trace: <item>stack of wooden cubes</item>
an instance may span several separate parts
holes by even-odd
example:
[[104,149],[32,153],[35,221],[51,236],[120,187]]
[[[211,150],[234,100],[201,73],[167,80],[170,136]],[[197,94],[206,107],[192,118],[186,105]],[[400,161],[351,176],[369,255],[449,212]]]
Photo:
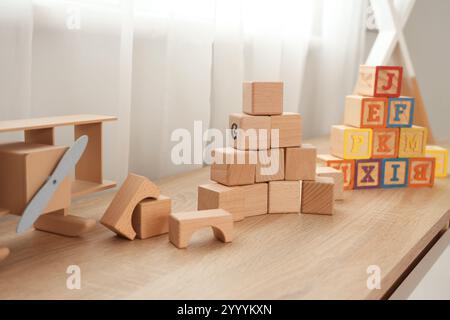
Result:
[[316,162],[317,152],[314,146],[302,143],[300,114],[283,112],[283,82],[245,82],[243,86],[243,113],[231,114],[229,118],[230,129],[234,145],[226,148],[215,149],[213,153],[214,162],[211,167],[211,183],[198,186],[198,209],[203,210],[220,208],[228,211],[233,215],[234,221],[240,221],[247,217],[271,213],[295,213],[332,214],[334,205],[334,180],[330,177],[316,177]]
[[393,66],[364,66],[360,66],[358,82],[356,88],[357,95],[346,96],[345,107],[344,125],[334,125],[331,130],[331,155],[319,155],[318,159],[323,164],[341,170],[344,175],[344,189],[396,188],[401,187],[416,187],[433,186],[435,176],[446,176],[447,172],[448,151],[436,146],[427,146],[427,128],[413,125],[415,98],[400,96],[402,81],[402,68]]

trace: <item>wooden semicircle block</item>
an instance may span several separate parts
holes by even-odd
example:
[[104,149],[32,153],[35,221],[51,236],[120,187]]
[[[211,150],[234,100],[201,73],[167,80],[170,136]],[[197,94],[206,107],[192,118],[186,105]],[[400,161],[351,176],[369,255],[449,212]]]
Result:
[[135,240],[136,233],[132,225],[132,215],[135,208],[142,200],[149,198],[158,198],[160,195],[160,190],[155,184],[145,177],[133,174],[130,173],[124,183],[119,190],[100,221],[103,225],[119,235],[131,240]]
[[4,248],[0,248],[0,262],[7,258],[9,256],[10,250],[8,248],[2,247]]

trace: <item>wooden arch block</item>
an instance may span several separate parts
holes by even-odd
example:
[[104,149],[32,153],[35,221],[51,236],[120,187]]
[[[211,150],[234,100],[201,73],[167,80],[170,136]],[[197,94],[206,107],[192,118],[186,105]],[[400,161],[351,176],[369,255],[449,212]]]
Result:
[[0,248],[0,262],[7,258],[9,255],[10,251],[9,249],[4,247],[5,248]]
[[207,227],[212,227],[215,237],[222,242],[231,242],[233,239],[233,218],[230,213],[222,209],[215,209],[211,210],[195,211],[190,212],[172,213],[169,219],[169,238],[172,244],[173,244],[178,248],[186,248],[188,245],[192,234],[198,230]]
[[113,200],[103,216],[101,220],[102,224],[116,233],[128,239],[132,240],[136,237],[136,233],[132,225],[132,214],[137,205],[143,200],[149,198],[158,198],[160,195],[160,191],[158,187],[148,179],[145,177],[133,174],[129,174],[127,178],[122,186],[115,196]]

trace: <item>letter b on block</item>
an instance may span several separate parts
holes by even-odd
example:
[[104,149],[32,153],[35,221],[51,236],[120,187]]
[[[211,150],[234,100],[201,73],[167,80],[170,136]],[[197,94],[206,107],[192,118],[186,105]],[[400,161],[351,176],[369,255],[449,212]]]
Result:
[[408,181],[409,187],[431,187],[434,185],[435,171],[435,158],[429,157],[425,157],[423,158],[413,158],[409,159],[409,177]]

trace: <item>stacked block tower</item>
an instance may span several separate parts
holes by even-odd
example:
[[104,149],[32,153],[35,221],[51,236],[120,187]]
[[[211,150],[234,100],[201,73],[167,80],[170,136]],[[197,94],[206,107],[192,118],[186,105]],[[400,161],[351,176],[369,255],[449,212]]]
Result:
[[331,154],[319,155],[318,159],[322,164],[341,170],[344,176],[344,186],[345,190],[354,189],[413,187],[433,187],[435,177],[443,177],[447,175],[448,150],[435,146],[427,146],[427,128],[413,125],[415,99],[411,97],[400,96],[402,83],[403,67],[389,66],[367,66],[360,66],[358,82],[356,88],[357,94],[346,96],[345,104],[344,125],[336,125],[331,128]]
[[243,112],[229,115],[229,122],[233,145],[229,147],[214,150],[210,177],[213,183],[198,186],[198,210],[225,209],[232,214],[235,222],[250,216],[281,213],[305,213],[329,215],[333,214],[335,186],[333,175],[316,176],[316,148],[308,144],[302,144],[301,125],[301,114],[283,112],[283,82],[245,82],[243,86]]

